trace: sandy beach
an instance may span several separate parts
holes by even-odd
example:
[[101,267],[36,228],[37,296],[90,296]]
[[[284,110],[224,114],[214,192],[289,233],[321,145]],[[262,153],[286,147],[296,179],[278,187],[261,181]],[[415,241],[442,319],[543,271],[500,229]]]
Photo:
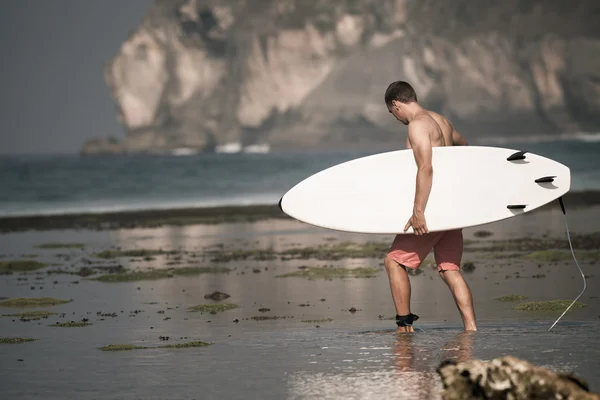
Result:
[[[439,386],[435,369],[443,359],[490,358],[510,354],[557,371],[572,371],[587,380],[593,391],[600,391],[600,338],[595,334],[600,326],[600,301],[597,294],[598,266],[600,259],[600,195],[595,192],[566,195],[567,215],[575,252],[587,279],[588,289],[580,299],[581,307],[571,309],[551,332],[547,330],[566,306],[558,304],[556,310],[528,311],[527,303],[557,300],[572,300],[582,288],[582,280],[569,250],[563,216],[557,203],[498,223],[464,229],[463,273],[473,292],[480,333],[463,335],[460,318],[447,288],[438,276],[432,259],[427,259],[411,278],[413,311],[421,316],[416,334],[396,334],[388,282],[382,263],[392,236],[350,234],[311,227],[285,217],[276,206],[237,207],[100,214],[1,218],[0,265],[0,337],[35,340],[17,344],[0,343],[3,398],[185,398],[363,398],[367,397],[406,398],[407,392],[419,398],[438,398]],[[24,307],[19,299],[48,298],[64,303]]]

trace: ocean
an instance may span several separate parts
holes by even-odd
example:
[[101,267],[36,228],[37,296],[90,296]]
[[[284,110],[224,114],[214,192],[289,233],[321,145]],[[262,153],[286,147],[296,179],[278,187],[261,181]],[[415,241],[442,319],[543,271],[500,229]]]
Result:
[[[374,151],[332,152],[314,151],[310,152],[283,152],[263,154],[238,153],[234,154],[156,155],[132,155],[87,157],[72,155],[5,156],[0,158],[0,216],[33,215],[176,208],[236,205],[276,204],[284,193],[301,180],[323,169],[354,158],[374,154]],[[570,167],[572,175],[571,191],[600,190],[600,138],[594,135],[569,140],[564,137],[549,142],[539,138],[524,138],[519,141],[476,144],[524,150],[554,159]]]

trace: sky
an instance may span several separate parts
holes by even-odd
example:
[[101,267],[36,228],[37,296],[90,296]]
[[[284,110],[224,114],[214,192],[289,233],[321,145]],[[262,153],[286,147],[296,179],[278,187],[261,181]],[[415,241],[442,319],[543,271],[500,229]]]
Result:
[[152,0],[1,0],[0,8],[0,154],[73,153],[77,153],[86,139],[95,136],[109,136],[124,137],[124,130],[116,118],[115,106],[103,78],[103,67],[117,52],[129,33],[137,27]]

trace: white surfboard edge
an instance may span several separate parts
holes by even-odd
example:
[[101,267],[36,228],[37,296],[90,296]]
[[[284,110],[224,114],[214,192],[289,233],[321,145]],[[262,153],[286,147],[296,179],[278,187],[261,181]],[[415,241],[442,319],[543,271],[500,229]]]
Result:
[[[561,197],[570,190],[571,176],[567,166],[545,157],[525,151],[495,147],[475,146],[434,147],[432,155],[433,169],[433,183],[425,213],[429,232],[464,228],[491,223],[532,211]],[[280,209],[289,216],[307,224],[323,228],[347,232],[378,234],[392,234],[413,233],[412,228],[403,233],[404,226],[412,214],[416,180],[416,166],[412,150],[398,150],[366,156],[338,164],[311,175],[294,186],[282,196],[279,202]]]

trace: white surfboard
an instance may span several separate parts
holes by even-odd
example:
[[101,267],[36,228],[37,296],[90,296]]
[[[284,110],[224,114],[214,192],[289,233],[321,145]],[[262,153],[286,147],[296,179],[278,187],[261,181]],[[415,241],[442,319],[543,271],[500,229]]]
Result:
[[[553,160],[537,155],[512,149],[478,146],[458,146],[454,147],[436,147],[432,148],[433,182],[425,213],[428,229],[432,232],[475,226],[505,219],[531,211],[560,197],[570,190],[570,168]],[[279,205],[283,212],[302,222],[329,229],[351,232],[379,234],[401,234],[412,213],[414,200],[417,168],[412,150],[400,150],[359,158],[328,168],[305,179],[288,191],[281,199]],[[411,228],[405,233],[414,233]]]

